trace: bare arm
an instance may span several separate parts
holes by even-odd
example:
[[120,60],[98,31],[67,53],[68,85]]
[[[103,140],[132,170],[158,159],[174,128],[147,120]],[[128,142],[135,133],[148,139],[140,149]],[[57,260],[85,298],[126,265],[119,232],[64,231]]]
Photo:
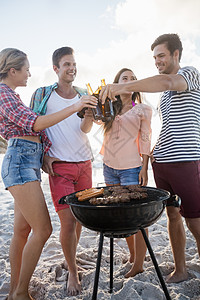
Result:
[[161,74],[163,75],[158,75],[140,80],[135,80],[128,83],[122,84],[110,84],[103,88],[101,92],[100,93],[100,99],[101,97],[103,104],[105,101],[106,97],[107,97],[113,100],[116,100],[114,96],[122,94],[125,92],[147,92],[151,93],[167,91],[167,90],[174,91],[183,91],[187,89],[187,84],[184,78],[181,75],[175,74],[166,75],[168,74]]
[[83,119],[81,123],[81,127],[80,127],[83,132],[86,133],[90,132],[91,129],[93,125],[93,114],[91,109],[87,109],[85,112],[84,118]]
[[87,95],[86,96],[82,96],[78,102],[60,111],[49,115],[39,116],[37,118],[34,124],[33,129],[36,133],[37,132],[52,126],[58,123],[66,118],[70,116],[74,113],[79,111],[83,108],[85,107],[92,108],[96,107],[97,103],[97,98],[93,96]]
[[144,154],[142,155],[143,161],[143,163],[142,168],[139,174],[139,184],[143,185],[141,186],[146,186],[148,182],[148,166],[149,156]]

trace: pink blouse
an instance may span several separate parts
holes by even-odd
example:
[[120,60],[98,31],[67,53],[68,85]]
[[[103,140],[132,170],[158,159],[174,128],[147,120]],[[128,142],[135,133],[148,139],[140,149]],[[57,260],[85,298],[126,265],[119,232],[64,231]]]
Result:
[[115,169],[128,169],[138,167],[142,165],[141,154],[150,155],[151,139],[151,123],[152,111],[150,107],[144,104],[138,104],[125,113],[121,115],[117,115],[113,123],[112,127],[104,137],[103,145],[100,153],[104,156],[103,161],[106,165]]

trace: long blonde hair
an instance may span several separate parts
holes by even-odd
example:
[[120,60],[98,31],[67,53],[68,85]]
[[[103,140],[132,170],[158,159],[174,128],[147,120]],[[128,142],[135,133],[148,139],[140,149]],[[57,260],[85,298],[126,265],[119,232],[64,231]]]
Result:
[[13,48],[4,48],[0,53],[0,81],[5,78],[6,78],[10,69],[13,68],[17,70],[22,70],[20,69],[24,66],[26,59],[27,61],[27,55],[23,52],[17,49]]

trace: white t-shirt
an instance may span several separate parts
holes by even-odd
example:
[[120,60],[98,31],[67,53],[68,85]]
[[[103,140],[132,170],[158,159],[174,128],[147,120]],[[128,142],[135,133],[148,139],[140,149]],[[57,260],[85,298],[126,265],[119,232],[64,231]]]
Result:
[[[63,161],[74,162],[84,161],[92,159],[92,154],[90,144],[87,136],[80,128],[81,123],[81,119],[77,116],[77,112],[73,114],[64,120],[53,126],[45,130],[48,136],[51,141],[52,145],[48,153],[49,156],[58,158]],[[56,91],[53,91],[47,103],[47,109],[46,114],[49,114],[57,112],[65,108],[70,106],[75,103],[80,99],[78,95],[72,99],[67,99],[63,98],[56,93]]]

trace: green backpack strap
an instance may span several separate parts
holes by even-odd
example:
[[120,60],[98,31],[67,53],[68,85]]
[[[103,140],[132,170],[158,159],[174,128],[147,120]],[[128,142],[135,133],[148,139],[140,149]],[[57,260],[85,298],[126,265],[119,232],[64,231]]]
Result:
[[[56,83],[50,86],[42,87],[41,87],[36,90],[32,96],[30,106],[32,110],[38,114],[45,115],[46,113],[47,106],[47,102],[49,98],[52,93],[58,86],[58,84]],[[86,89],[81,88],[74,86],[74,88],[80,97],[88,94]]]
[[80,97],[84,95],[88,95],[87,89],[82,88],[75,86],[73,86],[73,87],[79,95]]
[[56,83],[50,86],[42,87],[41,87],[36,90],[32,96],[30,106],[32,110],[38,114],[45,115],[47,107],[47,102],[50,96],[53,91],[53,90],[57,88],[57,83]]

